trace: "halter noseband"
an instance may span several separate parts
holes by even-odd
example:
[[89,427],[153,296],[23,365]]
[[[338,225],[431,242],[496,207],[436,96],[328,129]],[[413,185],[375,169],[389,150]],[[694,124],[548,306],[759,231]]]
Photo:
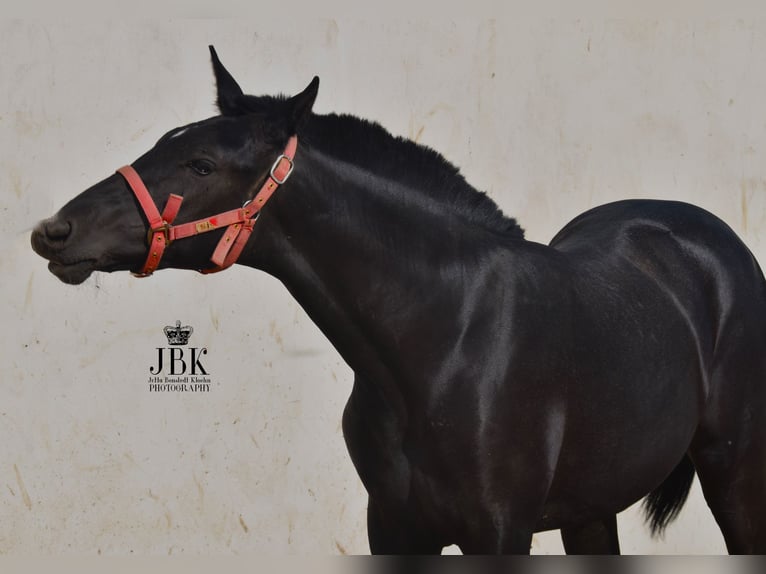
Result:
[[242,207],[202,219],[178,225],[171,225],[179,210],[183,197],[171,193],[161,215],[136,169],[128,165],[116,170],[126,181],[137,199],[148,221],[149,226],[147,236],[149,251],[145,264],[139,273],[133,273],[138,277],[147,277],[156,270],[166,247],[175,240],[196,235],[226,226],[226,230],[219,242],[211,258],[214,268],[199,270],[204,274],[222,271],[235,263],[246,245],[261,210],[276,189],[286,181],[293,171],[294,165],[293,160],[297,147],[297,136],[291,136],[283,152],[273,164],[266,180],[252,200],[248,200]]

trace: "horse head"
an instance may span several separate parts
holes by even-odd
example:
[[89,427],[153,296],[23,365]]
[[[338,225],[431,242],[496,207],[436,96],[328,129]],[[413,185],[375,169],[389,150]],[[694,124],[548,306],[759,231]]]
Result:
[[[287,169],[274,176],[286,146],[309,115],[318,90],[318,77],[304,91],[293,97],[258,97],[246,95],[222,64],[211,45],[210,49],[217,88],[217,104],[221,115],[172,129],[129,167],[104,179],[72,199],[53,216],[40,222],[33,231],[31,241],[34,250],[49,261],[49,270],[65,283],[80,284],[95,271],[129,270],[144,275],[155,247],[162,243],[161,261],[157,259],[155,267],[204,270],[211,267],[211,253],[217,253],[216,244],[237,239],[230,229],[235,225],[247,228],[249,219],[254,221],[258,209],[243,207],[253,200],[269,179],[282,183],[292,169],[292,161],[284,164]],[[239,214],[241,221],[227,224],[234,216],[218,221],[213,214]],[[168,212],[176,210],[178,214],[170,231]],[[131,182],[128,173],[133,173],[138,182]],[[137,187],[144,189],[144,197],[140,197]],[[223,258],[213,266],[223,267]],[[158,220],[152,222],[152,212]]]

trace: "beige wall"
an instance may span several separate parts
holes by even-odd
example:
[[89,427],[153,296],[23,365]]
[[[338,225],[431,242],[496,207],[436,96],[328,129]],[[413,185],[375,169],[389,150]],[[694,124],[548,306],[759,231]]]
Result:
[[[725,219],[742,237],[761,262],[766,262],[766,182],[763,169],[766,146],[766,25],[735,21],[674,22],[516,19],[504,22],[383,24],[361,21],[292,21],[278,27],[255,19],[242,22],[115,23],[3,23],[0,29],[2,96],[0,110],[0,234],[2,376],[0,380],[0,553],[366,553],[365,495],[345,451],[340,428],[341,411],[350,389],[351,372],[279,283],[245,267],[209,277],[167,270],[145,281],[124,274],[98,275],[79,287],[61,285],[29,247],[30,227],[80,191],[148,149],[168,128],[213,114],[213,86],[206,46],[211,42],[247,92],[297,92],[317,73],[322,79],[316,110],[348,112],[380,121],[392,131],[433,146],[462,168],[469,182],[486,191],[523,224],[531,240],[546,241],[573,216],[594,205],[625,197],[673,198],[697,203]],[[148,368],[164,338],[160,328],[178,319],[194,326],[193,343],[210,348],[206,364],[215,383],[207,395],[154,394],[147,391]],[[634,507],[619,517],[625,553],[719,553],[725,547],[696,485],[691,500],[663,541],[650,541]],[[534,553],[561,552],[557,532],[535,536]]]

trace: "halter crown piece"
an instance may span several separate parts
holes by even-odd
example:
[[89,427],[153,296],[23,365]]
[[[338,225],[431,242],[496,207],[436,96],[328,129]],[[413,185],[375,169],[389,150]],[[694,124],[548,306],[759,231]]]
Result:
[[179,210],[183,197],[171,193],[162,213],[160,213],[142,180],[133,167],[125,166],[116,170],[126,181],[137,199],[148,221],[149,226],[147,236],[149,251],[146,261],[140,272],[133,274],[137,277],[146,277],[152,274],[157,268],[165,250],[173,241],[221,228],[227,227],[211,257],[212,268],[199,270],[204,274],[222,271],[235,263],[242,252],[250,236],[261,209],[279,186],[285,183],[292,172],[294,167],[293,159],[297,148],[297,136],[291,136],[283,152],[276,160],[270,169],[268,177],[254,197],[241,207],[199,220],[173,226],[172,224]]

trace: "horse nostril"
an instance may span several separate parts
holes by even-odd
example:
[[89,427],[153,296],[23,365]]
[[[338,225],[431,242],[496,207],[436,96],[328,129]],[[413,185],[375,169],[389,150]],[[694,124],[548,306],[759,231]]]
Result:
[[64,221],[57,219],[51,219],[44,224],[44,229],[46,237],[50,240],[63,241],[67,239],[71,232],[71,225],[68,221]]

